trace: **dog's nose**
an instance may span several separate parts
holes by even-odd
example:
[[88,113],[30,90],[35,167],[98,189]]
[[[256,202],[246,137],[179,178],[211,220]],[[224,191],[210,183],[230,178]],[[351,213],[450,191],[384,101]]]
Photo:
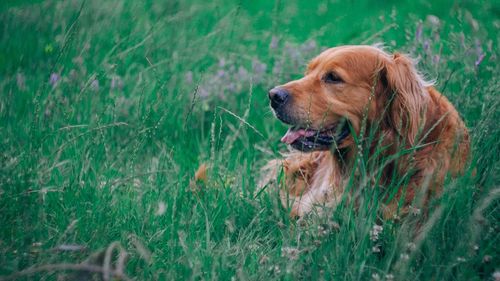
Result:
[[289,98],[289,93],[283,88],[278,87],[271,89],[269,92],[269,98],[271,101],[271,106],[274,108],[284,105],[288,100]]

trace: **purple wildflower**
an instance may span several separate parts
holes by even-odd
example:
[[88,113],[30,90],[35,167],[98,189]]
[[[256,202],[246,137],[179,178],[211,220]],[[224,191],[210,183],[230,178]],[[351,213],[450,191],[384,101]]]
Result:
[[280,74],[282,70],[282,63],[281,61],[277,61],[274,66],[272,72],[274,74]]
[[55,73],[52,73],[50,76],[49,83],[54,87],[56,87],[60,79],[61,78],[59,74]]
[[300,51],[298,49],[294,48],[290,48],[289,47],[288,52],[290,56],[293,61],[298,62],[300,60],[301,56]]
[[219,78],[222,78],[226,76],[226,72],[222,69],[220,69],[217,71],[217,75],[215,75]]
[[220,58],[218,63],[219,67],[224,67],[226,64],[226,62],[224,58]]
[[424,46],[423,46],[426,51],[429,49],[430,45],[430,44],[429,40],[425,40],[424,42]]
[[185,75],[185,79],[186,83],[191,84],[193,81],[193,75],[192,71],[188,71]]
[[420,41],[422,36],[423,25],[421,21],[420,21],[417,26],[416,33],[415,32],[415,37],[416,41]]
[[433,58],[433,62],[436,64],[438,64],[440,60],[440,56],[438,55],[434,55]]
[[478,58],[475,62],[475,66],[478,67],[483,60],[485,56],[485,54],[483,53],[481,54],[480,54]]
[[248,80],[248,71],[244,68],[240,66],[238,69],[238,73],[237,74],[241,80]]
[[263,63],[257,59],[254,59],[252,62],[252,68],[253,72],[257,75],[263,74],[266,72],[267,66],[265,63]]
[[92,81],[90,87],[93,91],[98,91],[99,89],[99,84],[98,79],[97,81],[96,79]]
[[271,49],[276,49],[278,46],[279,41],[278,37],[274,36],[272,36],[271,41],[269,47]]
[[235,83],[233,82],[232,82],[227,85],[227,89],[232,92],[236,92],[238,88],[237,87]]
[[316,49],[317,45],[316,41],[312,40],[305,42],[301,47],[302,51],[306,53],[314,51]]
[[200,86],[197,93],[199,97],[204,98],[208,97],[210,95],[209,91],[205,88]]

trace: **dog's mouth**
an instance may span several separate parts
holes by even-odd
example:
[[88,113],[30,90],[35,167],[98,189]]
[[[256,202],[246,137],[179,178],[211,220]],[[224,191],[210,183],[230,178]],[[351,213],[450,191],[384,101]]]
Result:
[[317,130],[309,128],[303,128],[295,126],[289,128],[286,134],[282,137],[281,141],[292,146],[292,147],[301,151],[306,152],[317,150],[329,150],[332,145],[335,144],[339,145],[349,134],[349,129],[348,122],[339,122],[332,126],[328,127],[327,129]]

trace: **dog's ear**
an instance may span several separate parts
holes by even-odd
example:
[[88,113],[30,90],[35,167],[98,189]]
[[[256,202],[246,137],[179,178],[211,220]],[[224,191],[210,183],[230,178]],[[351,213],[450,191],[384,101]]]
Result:
[[385,112],[382,122],[382,126],[391,128],[397,132],[404,140],[406,144],[413,145],[420,129],[423,123],[428,97],[425,82],[416,70],[414,64],[411,59],[404,55],[395,52],[392,58],[387,61],[379,74],[380,86],[376,87],[381,89],[381,106],[384,106],[383,112]]

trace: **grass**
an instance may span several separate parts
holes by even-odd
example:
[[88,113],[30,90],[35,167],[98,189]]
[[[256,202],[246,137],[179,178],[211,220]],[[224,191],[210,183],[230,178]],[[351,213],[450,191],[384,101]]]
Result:
[[[0,4],[0,153],[0,280],[92,280],[87,270],[75,271],[83,260],[103,271],[102,264],[120,265],[118,252],[129,254],[122,273],[134,280],[210,279],[223,280],[311,279],[344,280],[493,280],[500,269],[499,110],[499,54],[500,5],[494,1],[413,1],[402,4],[396,1],[274,1],[164,1],[11,1]],[[286,148],[278,142],[285,129],[271,114],[267,104],[266,89],[301,76],[306,62],[325,47],[346,44],[370,44],[384,41],[389,50],[407,52],[420,59],[419,67],[455,105],[471,131],[473,158],[465,176],[448,180],[443,197],[433,203],[422,235],[414,237],[415,220],[381,221],[376,217],[378,188],[359,187],[362,205],[356,210],[346,202],[328,216],[314,216],[302,221],[291,220],[274,192],[255,194],[259,168]],[[201,163],[209,165],[208,182],[194,193],[190,182]],[[103,248],[113,250],[115,254],[100,254]]]

